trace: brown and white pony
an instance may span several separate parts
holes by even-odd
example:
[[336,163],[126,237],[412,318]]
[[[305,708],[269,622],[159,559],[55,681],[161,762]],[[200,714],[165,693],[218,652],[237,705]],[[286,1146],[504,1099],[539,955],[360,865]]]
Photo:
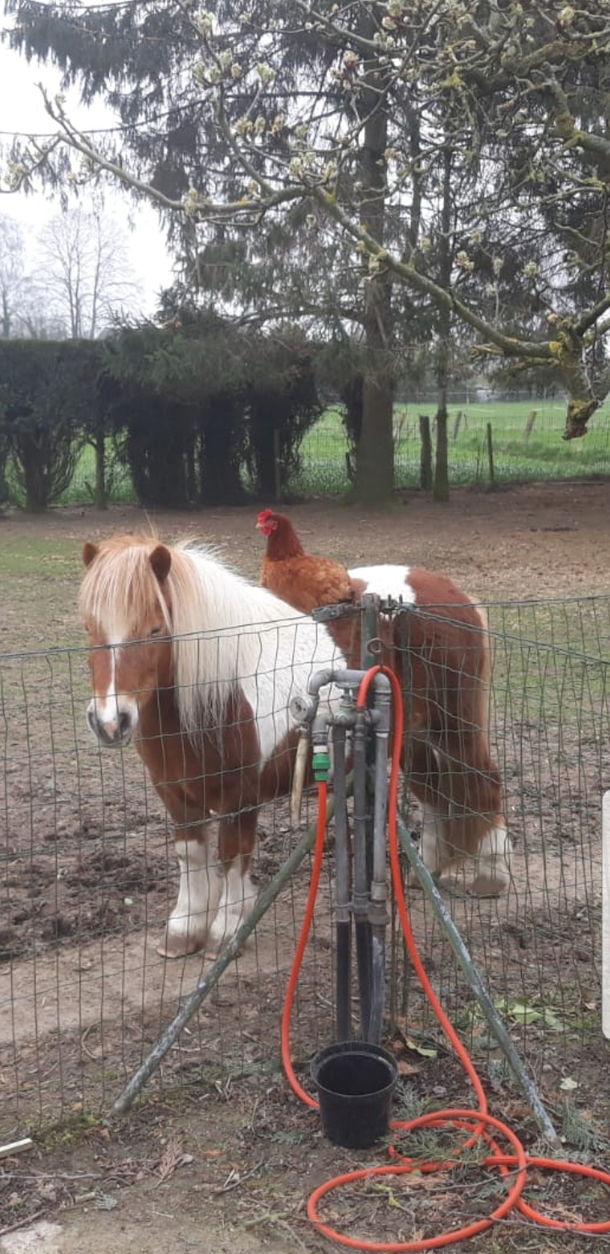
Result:
[[[232,936],[253,907],[254,893],[249,874],[260,804],[290,791],[298,731],[288,707],[292,696],[306,693],[310,676],[321,669],[345,667],[345,659],[327,631],[259,587],[251,585],[204,549],[183,545],[171,548],[152,539],[130,535],[84,546],[85,573],[78,603],[89,635],[93,697],[87,709],[88,726],[103,746],[124,746],[132,740],[175,826],[175,845],[180,868],[179,896],[159,952],[173,958],[208,947],[215,951]],[[218,822],[218,864],[210,849],[211,828]]]
[[[310,676],[319,670],[359,663],[359,642],[349,619],[324,627],[225,567],[210,551],[187,545],[169,547],[153,539],[128,535],[83,547],[85,570],[78,603],[89,635],[93,697],[87,709],[88,726],[103,746],[123,746],[132,741],[173,821],[180,872],[179,894],[160,951],[169,958],[220,946],[232,936],[253,906],[250,866],[260,804],[290,792],[298,732],[288,707],[293,694],[305,694]],[[410,782],[424,809],[423,852],[430,869],[439,874],[455,860],[472,859],[476,870],[475,891],[500,892],[508,878],[506,833],[500,821],[500,778],[489,757],[487,729],[488,638],[481,613],[447,581],[402,567],[371,567],[351,572],[357,587],[412,602],[417,612],[407,618],[408,655],[401,654],[389,636],[385,659],[404,673],[408,656],[413,687],[406,715],[412,735]],[[211,826],[218,822],[218,871],[210,847]],[[421,609],[432,593],[444,602],[439,608]],[[329,709],[335,698],[332,688],[322,694]]]
[[[485,611],[444,576],[424,569],[395,565],[377,565],[348,571],[357,596],[367,592],[411,608],[390,618],[382,617],[380,633],[384,648],[379,658],[403,679],[408,762],[404,762],[410,789],[422,806],[422,857],[430,872],[438,877],[467,860],[474,861],[475,877],[471,891],[482,896],[496,895],[509,885],[510,844],[502,811],[502,792],[499,772],[489,753],[489,705],[491,666],[488,623]],[[350,665],[360,664],[360,620],[347,617],[328,624]]]

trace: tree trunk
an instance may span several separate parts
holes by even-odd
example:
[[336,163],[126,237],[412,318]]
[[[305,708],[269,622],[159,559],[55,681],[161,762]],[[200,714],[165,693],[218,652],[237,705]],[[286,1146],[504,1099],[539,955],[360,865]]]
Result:
[[[448,307],[442,305],[439,311],[439,337],[437,371],[436,453],[433,496],[436,501],[446,502],[449,498],[448,437],[448,422],[447,403],[450,354],[451,314]],[[452,231],[451,212],[452,208],[451,185],[452,153],[448,144],[443,153],[443,189],[441,213],[440,264],[440,282],[447,291],[450,284],[452,264]]]
[[34,457],[22,462],[23,470],[23,485],[25,496],[25,511],[29,514],[40,514],[46,512],[47,506],[47,494],[44,474]]
[[420,458],[420,488],[426,492],[430,492],[433,485],[432,454],[432,446],[430,424],[429,416],[420,414],[419,421],[421,445]]
[[0,333],[3,338],[9,338],[11,333],[11,316],[7,291],[2,291],[2,298],[1,330]]
[[34,515],[41,514],[46,512],[46,505],[39,500],[36,495],[26,492],[25,507],[25,513]]
[[394,491],[394,475],[393,414],[394,388],[392,382],[378,376],[374,377],[372,373],[364,380],[362,428],[357,448],[356,470],[353,495],[356,500],[365,505],[379,505],[392,500]]
[[238,453],[240,417],[239,405],[231,395],[216,394],[207,404],[203,417],[203,443],[201,463],[201,503],[207,506],[238,504],[244,500],[245,493],[240,473],[240,457]]
[[95,470],[94,491],[93,498],[95,507],[101,510],[107,509],[106,474],[106,466],[105,443],[104,433],[101,432],[96,435],[94,443],[95,457]]
[[184,453],[186,485],[187,498],[190,506],[194,506],[198,501],[199,497],[197,479],[196,450],[196,437],[193,429],[189,433]]
[[[391,275],[382,265],[376,272],[365,271],[364,317],[363,322],[368,356],[362,402],[362,424],[356,450],[356,467],[353,498],[363,504],[378,505],[392,500],[394,491],[394,462],[393,417],[394,385],[391,348],[392,340]],[[386,107],[379,104],[379,94],[383,84],[383,75],[378,72],[366,76],[360,103],[361,114],[366,118],[360,162],[363,195],[362,220],[378,241],[383,245],[385,226],[385,203],[387,191],[385,154],[388,144],[388,119]],[[367,18],[371,39],[376,29]]]

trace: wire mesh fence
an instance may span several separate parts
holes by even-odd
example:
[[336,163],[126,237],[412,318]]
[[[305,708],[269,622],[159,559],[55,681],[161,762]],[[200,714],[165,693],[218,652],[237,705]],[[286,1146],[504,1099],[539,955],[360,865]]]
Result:
[[[497,899],[484,900],[466,892],[458,881],[449,900],[453,917],[460,928],[499,1008],[543,1088],[557,1090],[563,1078],[590,1089],[605,1051],[600,1026],[601,934],[601,798],[608,781],[610,600],[604,597],[568,601],[497,604],[487,606],[494,657],[493,686],[492,748],[502,775],[507,826],[513,848],[510,889]],[[461,972],[454,965],[447,942],[420,893],[412,897],[429,964],[444,1002],[475,1054],[483,1052],[491,1068],[505,1066]],[[429,1012],[405,967],[394,988],[398,1015],[412,1026],[431,1027]],[[412,812],[411,820],[417,827],[418,815]]]
[[[610,466],[610,428],[607,411],[601,411],[592,418],[586,439],[566,443],[562,439],[565,422],[565,401],[533,398],[510,401],[483,400],[463,391],[450,400],[448,423],[449,449],[449,478],[452,485],[484,486],[489,480],[489,456],[487,426],[491,424],[495,481],[504,483],[608,474]],[[352,462],[339,408],[328,408],[302,443],[300,475],[288,486],[298,492],[343,492],[349,487]],[[428,415],[432,424],[432,440],[435,444],[435,396],[423,394],[417,399],[396,403],[394,411],[394,437],[396,485],[405,488],[419,486],[421,445],[419,419],[420,414]]]
[[[495,481],[501,483],[563,479],[573,477],[607,475],[610,470],[610,426],[606,407],[591,418],[586,439],[566,442],[561,439],[565,425],[565,401],[535,398],[497,401],[464,391],[453,394],[449,407],[449,476],[451,485],[485,485],[489,479],[489,459],[487,427],[491,423]],[[298,471],[286,483],[283,468],[278,466],[278,478],[283,490],[305,495],[343,493],[349,488],[355,460],[345,431],[341,406],[329,406],[305,437],[301,446]],[[395,403],[394,416],[395,475],[397,488],[419,487],[421,446],[419,414],[430,416],[433,444],[435,439],[436,396],[423,393],[416,398]],[[62,503],[91,502],[95,480],[94,451],[88,445],[81,452],[71,484],[62,497]],[[115,502],[136,503],[137,497],[127,468],[117,462],[108,443],[108,498]],[[243,480],[246,491],[255,487],[244,468]]]
[[[211,960],[200,953],[170,962],[156,951],[176,899],[172,825],[135,750],[111,753],[88,737],[83,714],[91,694],[83,649],[1,655],[0,659],[1,813],[3,817],[0,944],[0,1126],[3,1133],[77,1110],[107,1110]],[[501,771],[508,831],[513,845],[510,887],[499,899],[471,895],[459,877],[444,889],[447,901],[499,1008],[543,1088],[557,1089],[566,1078],[590,1101],[599,1089],[604,1053],[600,1024],[601,912],[601,795],[608,784],[610,597],[488,605],[493,655],[492,749]],[[221,1082],[228,1073],[261,1073],[279,1065],[279,1016],[307,890],[307,869],[301,870],[262,921],[253,938],[170,1052],[153,1083]],[[297,1067],[334,1036],[332,847],[322,898],[299,989],[293,1036]],[[454,1021],[492,1073],[504,1065],[422,893],[411,882],[409,896],[415,928],[429,972]],[[394,1024],[416,1048],[437,1051],[443,1047],[395,937],[389,965],[389,1004]],[[291,824],[286,797],[269,802],[261,811],[253,874],[256,888],[269,882],[314,815],[314,797],[309,793],[299,832]],[[409,828],[419,834],[422,811],[412,799],[404,804]]]
[[[211,959],[195,956],[169,962],[157,952],[176,901],[176,864],[171,823],[136,752],[103,750],[87,733],[83,715],[90,696],[84,650],[2,656],[0,722],[2,729],[2,894],[4,921],[0,929],[0,1012],[2,1123],[65,1116],[73,1109],[106,1109]],[[307,879],[306,873],[265,918],[248,950],[226,975],[222,986],[190,1026],[163,1070],[162,1082],[205,1075],[211,1082],[229,1070],[263,1072],[276,1062],[268,1049],[280,1013],[282,978],[287,973]],[[321,921],[321,941],[314,938],[299,1000],[295,1025],[297,1050],[318,1039],[329,993],[325,956],[329,923]],[[262,810],[253,878],[263,884],[277,871],[294,840],[285,801]]]

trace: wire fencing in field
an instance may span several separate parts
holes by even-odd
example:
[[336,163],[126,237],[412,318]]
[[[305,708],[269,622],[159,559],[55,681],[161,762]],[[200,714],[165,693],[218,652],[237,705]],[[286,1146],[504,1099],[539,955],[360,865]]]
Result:
[[[0,812],[3,816],[0,855],[0,1116],[4,1140],[30,1124],[84,1110],[106,1111],[211,962],[210,955],[194,954],[171,961],[157,952],[175,903],[177,871],[171,823],[134,748],[113,751],[96,744],[85,728],[85,709],[90,696],[85,650],[0,654]],[[507,828],[513,847],[510,885],[498,899],[475,897],[460,874],[443,887],[445,899],[515,1040],[551,1102],[572,1082],[577,1102],[594,1102],[606,1065],[601,1029],[601,795],[608,785],[610,597],[488,605],[493,655],[491,746],[502,777]],[[223,1083],[230,1074],[263,1075],[279,1065],[279,1017],[307,889],[307,862],[261,921],[253,938],[188,1025],[152,1084]],[[293,1032],[295,1064],[303,1070],[315,1049],[334,1039],[332,827],[323,893],[300,984]],[[493,1079],[505,1066],[422,892],[409,881],[409,900],[426,967],[451,1017]],[[388,1005],[393,1026],[421,1064],[444,1045],[411,975],[395,931],[388,968]],[[262,807],[253,872],[255,892],[269,883],[315,816],[315,797],[309,792],[298,831],[292,824],[285,796]],[[403,811],[408,828],[419,835],[422,809],[404,789]]]
[[[565,402],[548,400],[482,401],[461,392],[449,404],[449,479],[453,486],[487,486],[490,480],[488,423],[491,427],[494,482],[506,483],[609,474],[610,469],[610,428],[607,412],[601,411],[592,417],[586,438],[565,443],[562,438],[565,422]],[[304,440],[301,451],[301,471],[290,487],[305,494],[313,492],[343,492],[349,487],[353,461],[348,447],[339,409],[329,408]],[[436,437],[435,426],[436,397],[423,395],[419,400],[397,403],[394,412],[395,473],[397,487],[419,487],[421,446],[419,415],[427,415],[431,423],[433,451]]]
[[[609,785],[610,697],[610,599],[603,597],[567,601],[494,604],[487,606],[494,659],[492,695],[492,750],[502,775],[507,827],[513,847],[510,888],[502,897],[486,901],[459,889],[450,900],[453,915],[501,1011],[544,1090],[557,1096],[563,1079],[586,1088],[605,1053],[601,1032],[601,797]],[[506,1067],[461,972],[455,968],[447,941],[422,899],[422,926],[429,966],[455,1023],[492,1068]],[[407,1024],[430,1022],[429,1014],[406,966],[394,986],[397,1012]]]

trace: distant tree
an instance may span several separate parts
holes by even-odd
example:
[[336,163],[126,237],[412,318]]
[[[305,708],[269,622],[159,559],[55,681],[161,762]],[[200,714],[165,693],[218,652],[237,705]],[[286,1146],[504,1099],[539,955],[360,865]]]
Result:
[[25,278],[24,247],[23,235],[20,227],[13,219],[5,215],[0,215],[0,334],[2,338],[8,338],[15,333],[16,323],[23,296]]
[[285,327],[282,332],[239,327],[223,318],[186,308],[179,312],[168,307],[165,325],[124,328],[105,342],[101,390],[120,460],[129,470],[139,499],[144,505],[183,508],[194,505],[238,503],[246,498],[248,483],[256,495],[272,501],[298,472],[300,446],[307,431],[315,424],[323,408],[318,399],[314,362],[317,346],[309,342],[298,327]]
[[62,339],[68,334],[66,324],[50,307],[47,286],[40,275],[37,280],[27,269],[24,235],[21,226],[9,216],[0,214],[0,338]]
[[69,338],[67,326],[62,317],[51,309],[44,307],[42,300],[42,285],[28,278],[25,283],[23,299],[15,319],[16,325],[15,335],[21,338],[26,338],[38,340],[60,340]]
[[90,213],[79,206],[55,215],[40,231],[36,251],[36,287],[45,293],[45,307],[49,314],[65,326],[68,337],[93,339],[111,326],[114,318],[132,306],[139,289],[130,263],[127,237],[122,227],[98,208]]

